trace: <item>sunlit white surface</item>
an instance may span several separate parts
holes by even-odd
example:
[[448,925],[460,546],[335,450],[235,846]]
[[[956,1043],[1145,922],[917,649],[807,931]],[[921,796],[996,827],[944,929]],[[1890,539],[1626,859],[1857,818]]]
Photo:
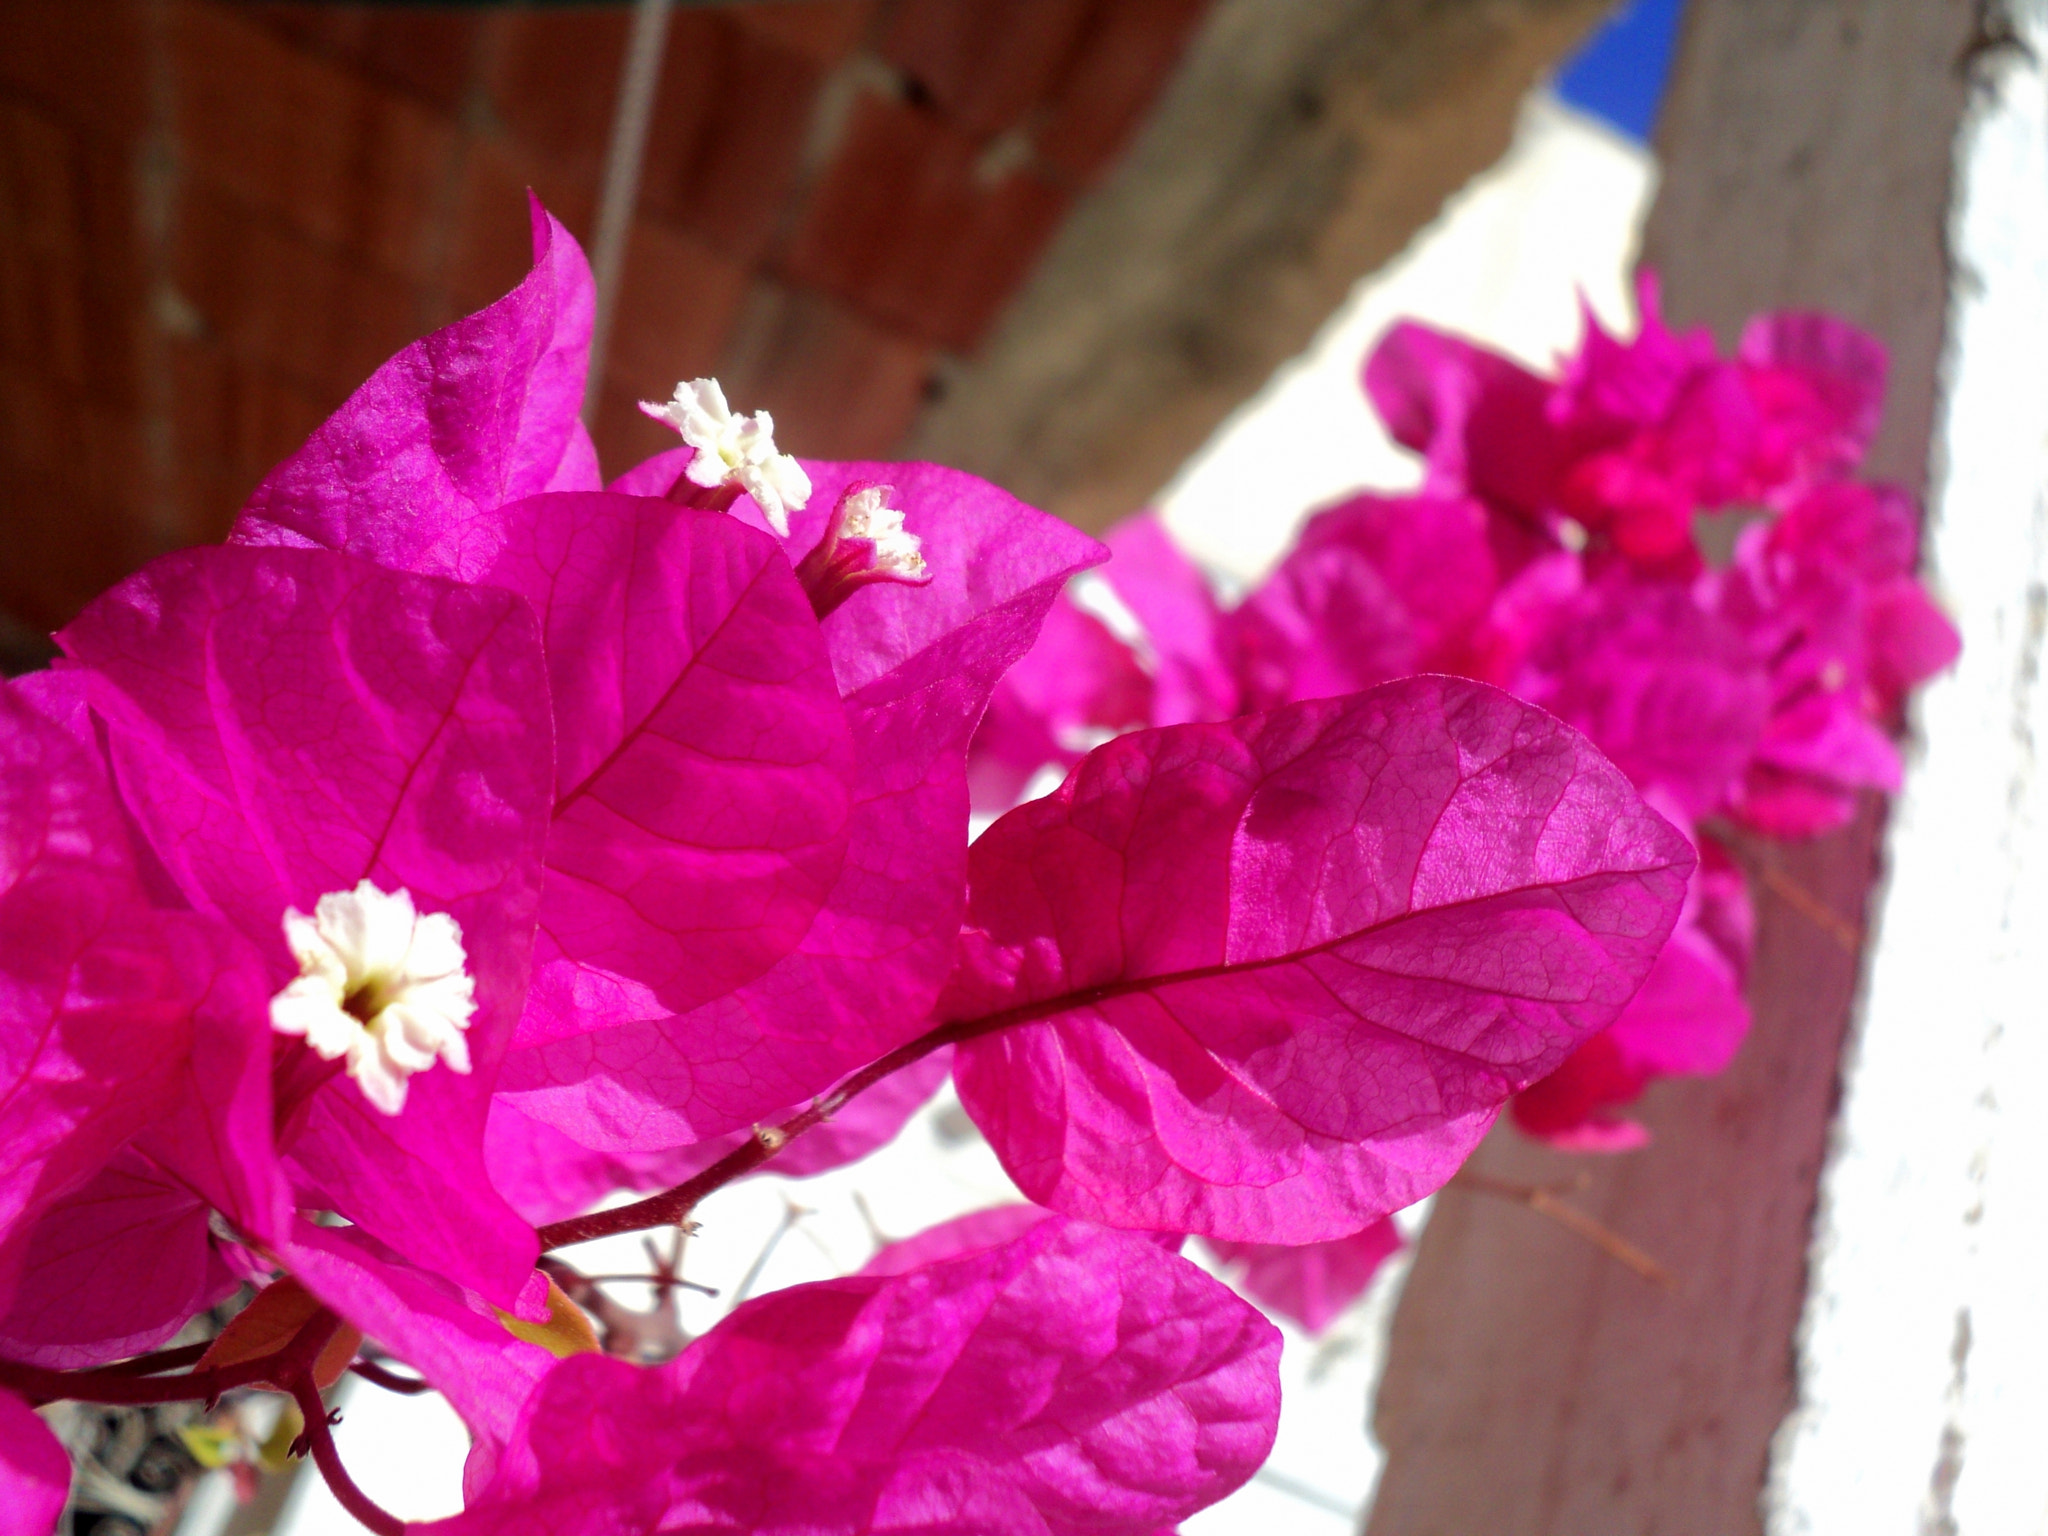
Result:
[[2029,45],[1997,53],[1996,87],[1978,96],[1958,149],[1949,346],[1928,533],[1929,575],[1964,635],[1959,667],[1927,689],[1918,710],[1922,751],[1896,804],[1863,1011],[1815,1241],[1813,1286],[1802,1331],[1801,1406],[1780,1434],[1768,1512],[1772,1536],[2037,1536],[2048,1529],[2048,1081],[2048,792],[2038,760],[2048,602],[2048,88],[2048,3],[2028,0],[2012,9]]
[[1413,318],[1461,332],[1542,369],[1576,346],[1581,330],[1578,294],[1583,293],[1609,327],[1633,328],[1629,275],[1655,181],[1654,161],[1638,145],[1542,92],[1526,103],[1516,140],[1502,161],[1466,186],[1396,260],[1362,280],[1304,353],[1286,365],[1192,458],[1160,498],[1163,516],[1181,544],[1222,576],[1252,581],[1280,557],[1307,511],[1362,486],[1395,489],[1414,485],[1420,473],[1414,458],[1392,442],[1366,403],[1358,380],[1363,361],[1379,337],[1398,319]]
[[[1177,538],[1225,578],[1250,579],[1273,562],[1312,507],[1361,485],[1395,488],[1415,480],[1413,461],[1389,442],[1364,404],[1356,376],[1372,341],[1395,319],[1408,315],[1455,328],[1541,367],[1578,341],[1580,289],[1610,324],[1629,324],[1628,269],[1655,177],[1647,154],[1596,122],[1539,95],[1528,105],[1516,144],[1499,166],[1473,181],[1398,260],[1360,284],[1310,348],[1228,421],[1170,488],[1161,505]],[[685,1297],[681,1318],[695,1332],[713,1325],[753,1261],[773,1244],[755,1291],[839,1275],[861,1266],[875,1247],[863,1204],[881,1235],[900,1238],[957,1214],[1020,1198],[947,1092],[894,1144],[854,1167],[804,1182],[760,1178],[721,1192],[698,1212],[705,1227],[689,1248],[686,1276],[721,1289],[722,1298]],[[1239,1493],[1184,1523],[1185,1536],[1350,1536],[1382,1465],[1366,1424],[1405,1260],[1394,1260],[1321,1341],[1283,1324],[1283,1418],[1268,1467]],[[335,1436],[349,1465],[370,1495],[408,1519],[432,1518],[458,1509],[463,1431],[439,1399],[403,1399],[357,1384]],[[305,1476],[277,1536],[342,1536],[357,1529],[314,1476]],[[575,1260],[590,1272],[646,1269],[636,1237],[576,1249]],[[1277,424],[1299,448],[1278,466],[1268,448]],[[791,1203],[807,1213],[789,1223]],[[1402,1218],[1418,1228],[1421,1209]]]

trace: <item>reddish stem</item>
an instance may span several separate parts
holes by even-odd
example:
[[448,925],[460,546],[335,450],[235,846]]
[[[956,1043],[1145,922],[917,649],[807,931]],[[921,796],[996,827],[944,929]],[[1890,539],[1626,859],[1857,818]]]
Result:
[[694,1207],[714,1191],[761,1166],[797,1136],[825,1122],[851,1098],[935,1050],[1036,1014],[1040,1008],[1014,1010],[991,1018],[943,1024],[870,1064],[778,1126],[758,1129],[753,1137],[682,1184],[634,1203],[542,1226],[538,1234],[543,1252],[612,1235],[659,1228],[685,1221]]
[[422,1379],[390,1371],[379,1363],[359,1358],[348,1369],[366,1380],[385,1390],[404,1395],[419,1395],[431,1390],[429,1383]]
[[7,1386],[38,1404],[65,1399],[117,1405],[142,1405],[191,1400],[211,1400],[232,1389],[272,1379],[279,1357],[272,1355],[225,1366],[163,1378],[141,1378],[124,1372],[121,1366],[78,1372],[57,1371],[9,1361],[0,1361],[0,1386]]
[[327,1408],[308,1373],[293,1383],[292,1394],[304,1417],[305,1440],[316,1466],[338,1501],[358,1522],[379,1536],[404,1536],[405,1523],[371,1500],[349,1476],[332,1438]]
[[287,1388],[297,1377],[309,1375],[314,1361],[338,1328],[339,1318],[323,1307],[312,1314],[291,1339],[271,1353],[248,1360],[169,1377],[139,1378],[137,1369],[161,1370],[187,1351],[178,1350],[87,1371],[58,1371],[0,1359],[0,1386],[11,1388],[35,1403],[69,1400],[128,1406],[193,1400],[212,1401],[233,1388],[266,1384]]
[[99,1368],[107,1374],[135,1377],[148,1376],[196,1364],[213,1345],[209,1341],[139,1356]]
[[944,1022],[860,1070],[777,1127],[757,1128],[753,1137],[684,1183],[631,1204],[542,1226],[538,1232],[542,1252],[605,1237],[682,1223],[705,1197],[764,1164],[794,1138],[828,1120],[853,1097],[944,1046],[958,1044],[1079,1007],[1090,1006],[1120,996],[1181,981],[1229,973],[1234,966],[1223,964],[1089,987],[981,1017]]

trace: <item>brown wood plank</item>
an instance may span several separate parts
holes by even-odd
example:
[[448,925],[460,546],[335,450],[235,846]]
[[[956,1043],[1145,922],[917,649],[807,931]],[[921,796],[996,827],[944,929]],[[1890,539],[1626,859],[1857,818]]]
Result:
[[[1780,870],[1774,886],[1758,880],[1759,943],[1750,986],[1756,1027],[1734,1069],[1716,1081],[1664,1084],[1642,1106],[1655,1144],[1624,1158],[1565,1157],[1498,1131],[1473,1164],[1491,1178],[1537,1184],[1587,1178],[1570,1200],[1657,1258],[1674,1276],[1669,1290],[1651,1286],[1529,1208],[1455,1186],[1440,1199],[1401,1305],[1375,1422],[1390,1459],[1367,1528],[1371,1536],[1735,1535],[1756,1530],[1771,1438],[1794,1400],[1793,1339],[1805,1293],[1806,1247],[1860,965],[1841,923],[1859,926],[1878,863],[1881,810],[1874,804],[1844,833],[1797,848],[1758,847]],[[1947,280],[1941,244],[1950,158],[1977,11],[1965,0],[1693,0],[1660,140],[1666,178],[1646,245],[1677,322],[1709,322],[1727,342],[1751,312],[1789,305],[1823,305],[1875,329],[1894,347],[1892,399],[1874,470],[1923,487]]]
[[909,439],[905,454],[969,468],[1085,527],[1098,528],[1145,505],[1228,414],[1306,345],[1360,277],[1393,258],[1454,192],[1508,147],[1526,89],[1584,36],[1611,0],[1294,0],[1219,0],[1121,169],[1081,202],[985,348],[946,378],[943,394]]

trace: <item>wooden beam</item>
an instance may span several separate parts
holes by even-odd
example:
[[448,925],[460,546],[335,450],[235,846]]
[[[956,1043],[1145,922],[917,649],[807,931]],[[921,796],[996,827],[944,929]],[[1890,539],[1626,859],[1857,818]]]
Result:
[[1499,0],[1447,5],[1437,0],[1220,0],[1147,128],[1117,173],[1080,206],[990,344],[954,374],[904,452],[971,469],[1091,529],[1144,505],[1233,408],[1306,344],[1359,277],[1390,260],[1458,187],[1505,151],[1526,88],[1582,37],[1610,0]]
[[[1717,1080],[1664,1084],[1642,1106],[1655,1143],[1642,1153],[1608,1159],[1560,1156],[1497,1131],[1473,1165],[1489,1179],[1534,1184],[1588,1181],[1567,1198],[1670,1270],[1669,1289],[1649,1284],[1528,1208],[1455,1185],[1439,1200],[1401,1305],[1375,1421],[1389,1460],[1367,1529],[1372,1536],[1598,1536],[1611,1532],[1730,1536],[1757,1531],[1771,1440],[1795,1399],[1793,1336],[1805,1297],[1808,1239],[1860,965],[1858,936],[1879,856],[1881,809],[1874,804],[1845,832],[1800,847],[1752,846],[1760,935],[1751,981],[1755,1029],[1733,1069]],[[1750,313],[1779,306],[1825,306],[1877,331],[1894,349],[1891,402],[1873,471],[1924,488],[1948,276],[1942,246],[1952,145],[1963,104],[1976,7],[1957,0],[1693,0],[1659,143],[1666,176],[1646,244],[1676,321],[1710,323],[1727,343]]]

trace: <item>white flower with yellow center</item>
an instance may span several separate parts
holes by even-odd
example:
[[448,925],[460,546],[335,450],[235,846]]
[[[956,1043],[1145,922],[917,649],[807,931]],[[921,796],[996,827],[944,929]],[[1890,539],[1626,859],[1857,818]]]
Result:
[[394,1116],[405,1106],[409,1078],[441,1061],[460,1074],[472,1069],[464,1035],[477,1005],[458,923],[446,913],[418,913],[407,890],[386,893],[365,879],[353,890],[321,895],[311,916],[289,908],[282,921],[286,940],[301,973],[272,998],[271,1025],[279,1033],[302,1037],[323,1060],[347,1059],[347,1072],[375,1108]]
[[642,412],[673,427],[696,452],[684,473],[693,484],[709,489],[732,484],[752,497],[778,535],[788,536],[787,511],[805,507],[813,488],[798,460],[775,449],[772,418],[766,410],[749,415],[732,412],[717,380],[702,378],[678,384],[670,402],[641,402]]

